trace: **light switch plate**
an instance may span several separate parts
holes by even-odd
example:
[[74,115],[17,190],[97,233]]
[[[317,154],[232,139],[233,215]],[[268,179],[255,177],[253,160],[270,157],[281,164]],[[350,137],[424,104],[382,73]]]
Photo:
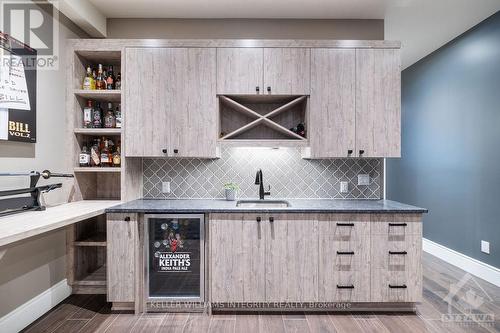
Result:
[[349,189],[348,188],[348,182],[346,181],[341,181],[340,184],[340,193],[348,193]]
[[358,174],[358,185],[362,186],[366,186],[370,185],[370,178],[369,174]]
[[490,243],[486,241],[482,240],[481,241],[481,251],[487,254],[490,254]]
[[162,193],[169,193],[171,192],[170,183],[171,182],[162,182]]

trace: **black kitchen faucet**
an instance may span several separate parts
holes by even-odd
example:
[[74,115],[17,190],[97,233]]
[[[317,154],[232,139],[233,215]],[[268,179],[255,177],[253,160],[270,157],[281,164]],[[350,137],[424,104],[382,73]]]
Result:
[[270,185],[268,191],[265,191],[264,189],[263,178],[263,174],[261,169],[259,169],[256,174],[255,183],[255,185],[259,185],[259,198],[260,200],[264,200],[265,196],[271,194],[270,191]]

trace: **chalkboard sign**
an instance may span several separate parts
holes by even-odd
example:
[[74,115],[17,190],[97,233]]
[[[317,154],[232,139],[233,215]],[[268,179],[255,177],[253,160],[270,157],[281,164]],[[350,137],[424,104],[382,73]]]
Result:
[[0,57],[1,61],[0,66],[0,140],[4,140],[34,143],[36,142],[36,66],[32,66],[33,62],[36,64],[37,51],[4,33],[0,32]]

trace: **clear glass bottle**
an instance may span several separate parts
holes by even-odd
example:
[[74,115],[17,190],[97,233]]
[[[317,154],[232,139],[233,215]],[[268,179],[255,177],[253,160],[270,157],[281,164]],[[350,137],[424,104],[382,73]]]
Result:
[[98,64],[98,69],[96,81],[96,89],[99,90],[104,90],[105,88],[105,81],[102,64]]
[[116,150],[113,154],[113,158],[112,161],[113,167],[120,167],[121,163],[121,157],[120,150],[120,146],[117,146]]
[[115,113],[115,122],[116,128],[121,128],[122,126],[122,117],[121,108],[121,104],[119,104],[116,106]]
[[108,140],[105,140],[103,149],[101,150],[100,159],[101,167],[110,167],[112,162],[112,159],[109,147],[109,143]]
[[108,108],[106,114],[104,118],[104,127],[107,128],[112,128],[116,127],[115,115],[113,110],[113,106],[111,102],[108,102]]
[[115,89],[115,79],[113,71],[113,67],[111,64],[108,69],[108,72],[106,78],[106,88],[107,90],[111,90]]
[[83,81],[82,88],[84,90],[94,90],[95,88],[95,82],[94,78],[92,74],[92,71],[90,66],[87,66],[86,73],[86,74]]
[[93,110],[92,125],[93,128],[102,128],[103,123],[103,119],[102,110],[99,102],[96,102],[95,106]]
[[80,167],[88,167],[90,164],[90,154],[87,147],[87,142],[86,144],[85,142],[79,155],[79,163]]
[[91,148],[90,157],[90,166],[91,166],[95,167],[100,166],[100,152],[99,148],[100,144],[100,139],[95,139],[93,144]]
[[121,75],[120,71],[117,75],[115,82],[115,88],[116,90],[120,90],[121,88]]

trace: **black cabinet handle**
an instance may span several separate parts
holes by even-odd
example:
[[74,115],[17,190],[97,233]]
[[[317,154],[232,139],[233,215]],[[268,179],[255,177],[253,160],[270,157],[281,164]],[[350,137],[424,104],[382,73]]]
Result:
[[162,151],[165,155],[167,153],[167,149],[162,149]]
[[259,93],[260,89],[260,87],[258,86],[256,86],[256,92]]
[[338,285],[337,283],[336,287],[339,289],[354,289],[354,285]]
[[354,251],[337,251],[337,255],[354,255]]
[[364,154],[366,152],[363,150],[359,150],[359,154],[360,156]]
[[176,154],[179,152],[178,149],[174,149],[173,152]]
[[337,226],[345,226],[354,227],[354,223],[336,223]]
[[259,224],[261,221],[261,217],[259,216],[260,217],[256,217],[256,220]]
[[267,88],[267,92],[271,92],[271,88],[269,85]]
[[130,221],[130,217],[128,216],[127,215],[124,219],[125,222],[129,222]]
[[351,155],[353,152],[353,150],[351,149],[348,150],[348,155]]
[[387,225],[392,226],[397,226],[406,227],[407,225],[407,223],[390,223]]
[[406,255],[407,253],[407,251],[389,251],[389,254],[392,255]]
[[272,223],[274,222],[274,217],[269,217],[269,222]]
[[401,285],[393,285],[389,284],[389,286],[388,284],[389,288],[394,289],[405,289],[408,287],[405,284]]

